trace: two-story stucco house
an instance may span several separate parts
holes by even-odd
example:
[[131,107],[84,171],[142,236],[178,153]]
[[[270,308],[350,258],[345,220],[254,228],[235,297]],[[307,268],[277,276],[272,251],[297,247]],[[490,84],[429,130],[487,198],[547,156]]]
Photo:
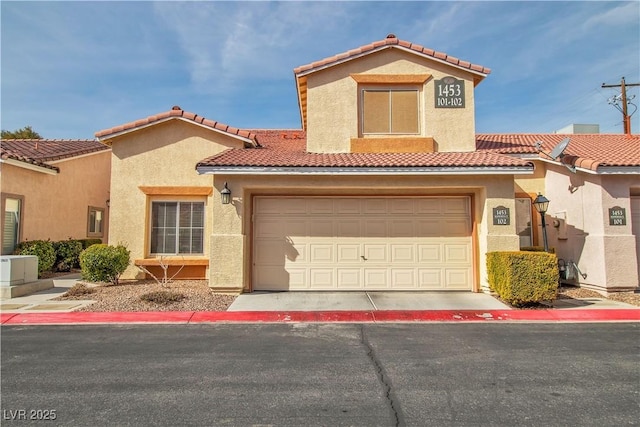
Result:
[[[487,291],[486,253],[539,244],[538,219],[530,204],[537,193],[547,191],[547,173],[561,173],[565,167],[554,161],[544,164],[529,137],[475,134],[474,88],[490,73],[490,69],[388,35],[385,39],[294,69],[302,129],[268,130],[236,129],[175,107],[169,111],[96,133],[98,139],[112,148],[110,243],[126,242],[134,260],[127,277],[144,277],[138,266],[157,268],[159,256],[184,278],[207,278],[211,287],[221,291],[290,290],[394,290]],[[545,149],[555,141],[544,137]],[[623,232],[632,237],[630,224]]]
[[17,244],[26,240],[56,240],[98,238],[108,241],[108,209],[111,154],[108,147],[94,140],[4,139],[0,141],[1,213],[2,255],[12,254]]

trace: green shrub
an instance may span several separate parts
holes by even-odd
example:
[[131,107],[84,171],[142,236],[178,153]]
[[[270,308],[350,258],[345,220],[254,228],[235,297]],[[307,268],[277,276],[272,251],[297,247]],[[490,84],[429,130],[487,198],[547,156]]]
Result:
[[176,292],[166,291],[154,291],[141,295],[141,300],[152,303],[161,304],[168,304],[181,301],[185,298],[185,295]]
[[38,275],[41,276],[43,272],[51,270],[56,260],[56,255],[53,244],[50,241],[36,240],[26,241],[19,244],[15,249],[14,254],[23,255],[34,255],[38,257]]
[[83,249],[81,241],[69,239],[69,240],[54,242],[53,244],[56,255],[55,267],[56,271],[71,271],[71,269],[79,267],[79,256]]
[[491,290],[495,291],[503,301],[516,306],[520,306],[554,300],[557,295],[559,276],[557,264],[557,258],[554,254],[543,252],[526,252],[495,252],[487,253],[487,261],[488,279]]
[[102,244],[102,240],[100,239],[93,238],[91,239],[82,239],[78,240],[82,245],[82,249],[85,249],[95,244]]
[[111,246],[104,244],[94,244],[83,251],[80,255],[80,263],[83,279],[92,282],[107,282],[117,284],[120,276],[128,267],[130,259],[130,251],[121,245],[115,246]]
[[87,286],[84,284],[80,283],[76,283],[75,285],[70,288],[69,289],[64,295],[66,297],[70,297],[83,296],[97,292],[96,291],[96,290]]

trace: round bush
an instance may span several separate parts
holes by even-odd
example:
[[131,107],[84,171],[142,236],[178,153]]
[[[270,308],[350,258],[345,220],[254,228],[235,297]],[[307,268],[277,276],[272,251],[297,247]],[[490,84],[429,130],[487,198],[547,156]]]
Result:
[[95,244],[84,250],[80,255],[80,263],[83,279],[92,282],[107,282],[117,284],[120,276],[128,267],[130,259],[130,252],[123,245],[111,246],[104,244]]
[[69,239],[70,240],[54,242],[53,244],[56,254],[56,258],[55,267],[57,271],[69,271],[73,268],[79,266],[79,256],[83,249],[81,241]]
[[55,263],[56,259],[56,255],[53,244],[49,241],[37,240],[21,242],[15,249],[14,253],[18,255],[34,255],[38,257],[38,275],[41,276],[43,272],[51,270]]

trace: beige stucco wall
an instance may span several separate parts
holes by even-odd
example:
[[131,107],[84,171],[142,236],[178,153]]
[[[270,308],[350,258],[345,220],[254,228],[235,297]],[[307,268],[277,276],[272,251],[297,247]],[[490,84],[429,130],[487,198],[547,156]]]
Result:
[[[350,152],[350,138],[359,138],[359,98],[358,83],[349,75],[358,73],[395,75],[402,74],[432,74],[422,87],[420,110],[421,121],[420,127],[421,136],[434,138],[439,152],[456,151],[475,151],[474,85],[472,75],[462,70],[452,67],[396,49],[389,49],[310,74],[307,81],[307,149],[311,152]],[[465,81],[465,108],[435,108],[434,80],[442,78],[446,76],[452,76]]]
[[534,161],[534,173],[531,175],[520,175],[515,177],[515,194],[527,194],[533,196],[539,193],[545,194],[545,177],[546,165],[544,162]]
[[[473,244],[479,249],[476,261],[476,285],[482,290],[487,290],[486,252],[501,250],[519,250],[519,241],[515,231],[515,223],[513,193],[514,187],[512,175],[487,177],[483,176],[435,177],[415,176],[333,176],[329,175],[315,176],[252,176],[219,175],[215,177],[212,205],[213,231],[210,241],[211,268],[209,277],[211,287],[227,291],[249,290],[251,279],[251,252],[252,196],[263,195],[338,196],[342,195],[363,196],[409,196],[472,195],[473,215],[476,226],[476,238]],[[509,226],[494,226],[492,222],[492,208],[499,205],[509,207],[513,215]],[[232,192],[233,204],[221,205],[219,192],[226,180]]]
[[[210,243],[208,237],[211,233],[212,219],[211,195],[183,195],[180,189],[173,190],[167,189],[166,194],[150,196],[144,193],[139,187],[195,187],[212,188],[212,177],[208,175],[199,175],[194,168],[197,162],[231,147],[242,147],[243,143],[233,137],[180,120],[172,120],[123,135],[110,141],[112,145],[111,222],[110,244],[124,243],[131,252],[131,260],[149,258],[149,213],[152,200],[188,200],[205,202],[205,230],[204,253],[200,255],[189,255],[184,258],[195,258],[208,259]],[[122,278],[140,278],[144,273],[132,264]]]
[[58,174],[52,175],[5,163],[1,164],[1,190],[3,194],[23,196],[21,240],[51,239],[52,241],[65,240],[69,238],[77,239],[95,238],[87,234],[89,206],[105,209],[103,240],[107,240],[109,217],[106,202],[109,198],[110,159],[111,154],[109,150],[73,158],[50,162],[61,170]]
[[[548,166],[546,181],[546,195],[550,202],[547,228],[550,246],[555,247],[559,258],[575,261],[582,273],[588,274],[586,278],[578,277],[580,285],[602,291],[631,289],[639,286],[635,237],[632,232],[630,201],[631,188],[640,186],[637,175],[595,175],[582,172],[572,174],[562,167]],[[625,208],[627,220],[624,226],[610,226],[608,209],[617,206]],[[558,239],[560,228],[553,227],[553,219],[565,220],[567,239]]]

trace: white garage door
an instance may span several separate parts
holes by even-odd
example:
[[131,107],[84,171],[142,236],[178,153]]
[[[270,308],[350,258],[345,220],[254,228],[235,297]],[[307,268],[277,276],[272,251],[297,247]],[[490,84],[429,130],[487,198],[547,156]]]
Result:
[[414,198],[319,198],[256,197],[254,207],[253,290],[472,290],[472,250],[470,202],[468,197]]

